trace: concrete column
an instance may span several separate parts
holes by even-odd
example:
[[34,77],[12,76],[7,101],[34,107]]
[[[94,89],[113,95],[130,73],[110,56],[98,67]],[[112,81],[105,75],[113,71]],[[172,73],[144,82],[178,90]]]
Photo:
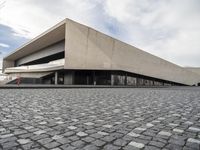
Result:
[[95,71],[93,71],[93,84],[96,85],[96,78]]
[[72,85],[73,84],[73,80],[74,72],[72,71],[66,71],[64,75],[64,84],[67,85]]
[[114,83],[114,75],[111,74],[111,84],[113,87]]
[[55,72],[55,85],[59,84],[58,83],[58,72]]
[[125,81],[124,85],[127,85],[127,72],[125,75]]

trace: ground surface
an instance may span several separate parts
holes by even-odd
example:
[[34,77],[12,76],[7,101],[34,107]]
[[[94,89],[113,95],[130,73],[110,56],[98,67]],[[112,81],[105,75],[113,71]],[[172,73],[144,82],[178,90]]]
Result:
[[51,149],[58,150],[62,149],[66,150],[70,149],[85,149],[89,150],[104,149],[110,150],[121,149],[129,150],[142,149],[148,150],[167,149],[185,149],[200,149],[200,88],[178,88],[144,89],[128,88],[120,89],[105,88],[101,89],[0,89],[0,149]]

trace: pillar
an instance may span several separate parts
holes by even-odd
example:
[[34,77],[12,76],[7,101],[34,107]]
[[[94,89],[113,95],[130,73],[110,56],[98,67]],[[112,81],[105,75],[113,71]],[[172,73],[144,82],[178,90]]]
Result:
[[127,85],[127,73],[125,73],[125,78],[124,83],[125,81],[124,85]]
[[114,76],[115,75],[111,74],[111,86],[115,85],[114,84],[114,79],[115,81],[114,77]]
[[67,85],[72,85],[73,84],[74,72],[75,71],[66,71],[64,75],[64,84]]
[[58,72],[56,70],[55,75],[55,85],[59,84],[58,83]]

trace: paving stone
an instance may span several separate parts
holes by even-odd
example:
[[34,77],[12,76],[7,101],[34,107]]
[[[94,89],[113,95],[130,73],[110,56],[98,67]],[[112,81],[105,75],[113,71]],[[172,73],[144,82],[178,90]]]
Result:
[[72,146],[68,144],[64,144],[66,145],[59,146],[64,150],[74,150],[78,148],[73,146]]
[[18,139],[17,141],[21,144],[26,144],[32,141],[29,139]]
[[171,139],[167,142],[181,146],[184,146],[185,144],[185,140],[184,139],[174,138],[169,138]]
[[141,135],[133,132],[129,132],[131,133],[126,134],[132,137],[139,137]]
[[169,126],[175,127],[179,125],[174,123],[169,123]]
[[51,142],[46,144],[43,146],[49,149],[55,148],[59,146],[61,144],[57,142]]
[[145,144],[145,145],[149,143],[149,140],[139,139],[141,138],[135,138],[134,141],[136,142]]
[[[20,146],[24,149],[22,150],[29,150],[35,148],[35,143],[33,142],[28,143]],[[38,144],[38,146],[39,146],[39,145]]]
[[3,143],[2,145],[3,149],[12,149],[10,148],[15,147],[19,145],[19,144],[14,141],[10,141],[10,142]]
[[17,138],[13,136],[11,137],[0,139],[0,144],[3,143],[4,143],[17,140]]
[[113,144],[117,146],[125,146],[127,143],[128,142],[122,139],[118,139],[116,140],[115,140]]
[[51,138],[44,138],[37,141],[41,144],[44,145],[53,141],[53,139]]
[[6,131],[6,129],[4,128],[0,128],[0,132],[2,133]]
[[87,122],[83,124],[90,126],[94,125],[95,124],[91,122]]
[[173,128],[173,131],[179,133],[183,133],[185,131],[180,129],[175,128],[174,130]]
[[148,128],[150,128],[154,126],[152,123],[147,123],[146,126]]
[[42,135],[35,135],[30,137],[30,139],[34,140],[38,140],[46,138],[50,137],[49,136],[45,134],[40,134]]
[[190,142],[188,142],[187,141],[186,146],[194,150],[199,150],[199,144]]
[[83,147],[85,146],[83,145],[87,144],[83,141],[79,140],[78,141],[72,142],[71,145],[76,147],[80,147],[78,148]]
[[165,147],[168,148],[170,150],[182,150],[182,146],[174,144],[169,144]]
[[82,149],[85,150],[99,150],[99,148],[94,145],[91,144],[86,146]]
[[[68,139],[72,141],[76,141],[80,139],[79,136],[73,135],[75,136],[71,136],[66,139]],[[81,136],[81,138],[82,138],[82,137]]]
[[95,140],[94,138],[90,137],[86,137],[82,139],[84,141],[89,143]]
[[134,120],[130,120],[127,122],[132,123],[133,123],[133,124],[138,122]]
[[1,140],[3,138],[7,138],[15,135],[13,134],[3,134],[5,135],[0,135]]
[[50,149],[53,150],[62,150],[59,148],[52,148],[54,149]]
[[147,129],[145,128],[137,127],[139,128],[135,128],[134,130],[145,131]]
[[186,121],[186,122],[183,123],[185,124],[192,125],[194,123],[190,121]]
[[145,147],[146,146],[142,143],[140,143],[133,141],[132,141],[128,144],[131,146],[141,149]]
[[100,131],[96,133],[99,133],[97,134],[105,135],[109,135],[109,133],[104,132]]
[[74,126],[73,126],[71,126],[67,127],[71,130],[74,130],[78,128]]
[[39,135],[47,132],[44,130],[39,130],[35,132],[34,133],[34,134]]
[[60,139],[56,139],[57,142],[62,144],[66,144],[71,142],[72,141],[66,138],[58,138]]
[[63,138],[63,136],[59,135],[54,135],[52,138],[52,139],[57,140]]
[[199,144],[200,144],[200,140],[195,139],[191,138],[190,138],[186,141],[189,142]]
[[183,150],[194,150],[194,149],[190,147],[185,146],[184,145]]
[[65,132],[63,135],[67,137],[70,136],[74,135],[76,133],[72,131],[68,131],[70,132]]
[[157,148],[162,148],[166,145],[164,143],[156,141],[150,141],[149,145],[159,147]]
[[160,148],[153,146],[145,146],[144,150],[160,150]]
[[115,146],[111,144],[107,144],[109,145],[105,145],[103,148],[103,150],[119,150],[121,148],[116,146]]
[[200,132],[200,128],[193,127],[189,127],[188,129],[195,132]]
[[104,146],[106,142],[105,142],[101,140],[96,140],[92,142],[93,144],[99,147],[103,146],[103,144]]
[[128,146],[123,147],[123,150],[139,150],[141,149],[130,145],[126,145]]
[[156,133],[148,131],[146,131],[142,133],[143,135],[150,136],[154,137],[156,134]]
[[82,137],[89,135],[88,134],[84,132],[79,132],[75,135]]
[[103,135],[97,133],[89,135],[94,138],[98,139],[103,137]]
[[104,128],[112,128],[112,125],[103,125]]
[[64,124],[64,122],[62,121],[58,121],[55,123],[60,124]]
[[45,121],[39,123],[40,125],[44,125],[48,123]]
[[170,136],[173,135],[169,132],[164,131],[161,131],[157,134],[164,136]]
[[104,140],[102,141],[111,142],[113,141],[117,138],[110,136],[106,136],[100,139]]

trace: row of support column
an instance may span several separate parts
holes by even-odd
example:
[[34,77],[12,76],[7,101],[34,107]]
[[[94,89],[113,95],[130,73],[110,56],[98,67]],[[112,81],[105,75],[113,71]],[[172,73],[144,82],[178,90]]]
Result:
[[[62,83],[66,85],[70,85],[74,84],[74,78],[75,72],[73,71],[68,71],[70,72],[65,72],[63,77],[64,83]],[[92,71],[92,75],[91,73],[93,82],[92,84],[91,79],[89,76],[86,76],[86,83],[87,85],[91,84],[96,85],[97,83],[97,78],[95,72],[96,71]],[[111,73],[110,78],[110,83],[112,86],[115,85],[115,77],[116,75]],[[123,81],[124,80],[122,84],[124,85],[128,85],[128,78],[127,80],[128,76],[126,72],[123,76],[124,76],[124,77]],[[57,70],[54,75],[55,83],[53,84],[57,85],[58,83],[58,81],[59,75]],[[136,81],[136,85],[140,84],[139,83],[138,78]],[[156,82],[157,81],[151,80],[153,82],[153,86],[155,81]],[[164,85],[164,83],[161,84]]]

